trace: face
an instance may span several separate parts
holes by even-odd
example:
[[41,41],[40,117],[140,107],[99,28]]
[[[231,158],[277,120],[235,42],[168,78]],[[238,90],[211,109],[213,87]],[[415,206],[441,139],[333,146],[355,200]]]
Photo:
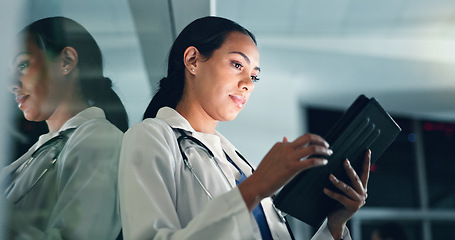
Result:
[[14,75],[14,81],[11,85],[11,90],[15,95],[18,106],[23,112],[26,119],[30,121],[43,121],[48,119],[53,114],[60,100],[64,95],[62,90],[64,89],[62,78],[63,74],[59,74],[60,69],[58,61],[52,61],[47,58],[45,54],[32,40],[28,39],[23,50],[13,60],[12,70]]
[[213,52],[209,59],[200,59],[197,63],[194,81],[189,86],[197,103],[201,106],[202,111],[206,113],[208,117],[217,121],[229,121],[234,119],[243,108],[247,102],[254,87],[254,83],[258,80],[259,71],[259,53],[257,47],[253,41],[248,35],[238,32],[233,32],[228,34],[226,39],[222,46]]

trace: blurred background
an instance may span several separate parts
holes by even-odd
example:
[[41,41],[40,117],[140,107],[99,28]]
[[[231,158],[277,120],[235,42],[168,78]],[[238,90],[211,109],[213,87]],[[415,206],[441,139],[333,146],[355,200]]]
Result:
[[[238,22],[256,35],[261,56],[261,77],[245,109],[234,121],[220,124],[218,128],[250,161],[257,165],[273,144],[285,136],[292,140],[306,132],[312,132],[324,135],[359,94],[376,98],[404,130],[372,168],[367,205],[358,212],[349,223],[353,239],[369,239],[373,230],[382,223],[395,222],[404,228],[410,239],[425,240],[453,239],[455,235],[455,181],[450,177],[455,167],[455,49],[455,2],[451,0],[384,0],[380,1],[338,0],[334,1],[286,0],[277,1],[243,0],[218,1],[214,0],[90,0],[68,1],[46,0],[18,0],[0,2],[0,14],[2,37],[0,47],[0,71],[3,86],[7,85],[9,72],[8,65],[14,50],[14,36],[24,26],[41,18],[58,15],[72,18],[86,27],[99,43],[105,59],[105,75],[113,80],[117,92],[126,106],[132,124],[140,122],[144,111],[166,71],[167,55],[173,40],[183,27],[196,18],[209,15],[226,17]],[[47,132],[44,124],[27,122],[17,108],[12,95],[2,87],[0,97],[0,151],[4,155],[3,166],[24,153],[40,134]],[[315,230],[294,218],[290,220],[297,239],[309,239]]]

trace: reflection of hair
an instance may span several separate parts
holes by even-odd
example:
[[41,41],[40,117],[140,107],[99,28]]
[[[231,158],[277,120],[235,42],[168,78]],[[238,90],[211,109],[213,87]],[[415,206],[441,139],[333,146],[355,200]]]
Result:
[[380,225],[379,226],[376,230],[381,239],[385,239],[402,240],[407,240],[407,237],[405,232],[401,225],[398,224],[393,222],[389,222],[391,223],[384,223]]
[[121,130],[126,131],[128,127],[128,119],[126,111],[121,101],[116,93],[112,90],[112,81],[108,78],[103,76],[103,62],[100,48],[89,32],[82,26],[76,22],[70,19],[62,17],[51,17],[36,21],[26,27],[22,32],[28,36],[51,58],[56,57],[60,54],[65,47],[73,47],[76,51],[78,55],[78,64],[81,90],[84,97],[90,105],[98,106],[104,110],[106,114],[106,118]]
[[184,28],[175,41],[171,48],[168,63],[167,77],[162,78],[160,82],[160,88],[151,101],[144,114],[144,118],[151,118],[155,117],[158,110],[162,107],[167,106],[172,108],[176,107],[182,96],[184,87],[184,74],[185,66],[183,60],[183,55],[186,49],[191,46],[195,46],[203,56],[209,58],[214,50],[218,49],[224,42],[227,34],[235,31],[243,33],[250,36],[256,44],[255,36],[246,29],[233,21],[224,18],[216,17],[204,17],[194,21]]

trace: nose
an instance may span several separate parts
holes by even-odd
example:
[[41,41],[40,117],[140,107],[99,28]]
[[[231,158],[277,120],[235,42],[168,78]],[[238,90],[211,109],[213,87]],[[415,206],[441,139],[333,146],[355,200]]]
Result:
[[254,83],[250,76],[249,75],[245,77],[239,82],[239,87],[243,90],[250,92],[254,90]]
[[8,87],[8,90],[12,93],[17,94],[21,89],[21,83],[17,77],[12,77],[12,81],[10,81],[10,83]]

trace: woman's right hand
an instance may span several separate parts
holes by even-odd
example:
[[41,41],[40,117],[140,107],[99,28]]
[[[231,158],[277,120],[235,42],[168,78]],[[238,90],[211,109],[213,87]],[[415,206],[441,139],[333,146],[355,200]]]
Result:
[[253,174],[244,181],[238,187],[247,206],[250,211],[264,198],[272,195],[301,171],[314,167],[327,164],[327,160],[322,158],[316,157],[307,158],[313,155],[324,155],[329,156],[332,154],[332,150],[328,148],[329,144],[320,136],[313,134],[306,134],[289,143],[285,137],[282,142],[276,143],[266,155]]

